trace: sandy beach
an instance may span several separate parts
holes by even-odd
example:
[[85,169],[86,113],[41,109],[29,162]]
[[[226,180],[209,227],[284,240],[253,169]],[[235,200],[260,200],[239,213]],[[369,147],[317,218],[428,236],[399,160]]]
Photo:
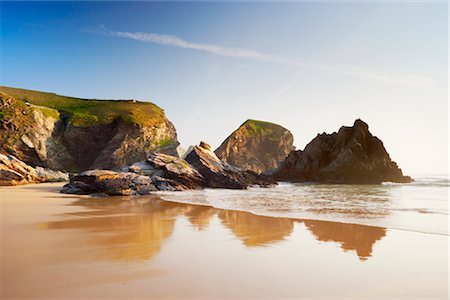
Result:
[[37,298],[56,299],[79,298],[165,298],[184,299],[231,298],[261,298],[268,299],[291,298],[400,298],[447,299],[448,236],[386,229],[377,227],[320,221],[264,217],[245,212],[221,210],[209,207],[161,201],[157,196],[126,198],[98,198],[63,195],[58,192],[62,183],[0,188],[1,214],[1,299]]

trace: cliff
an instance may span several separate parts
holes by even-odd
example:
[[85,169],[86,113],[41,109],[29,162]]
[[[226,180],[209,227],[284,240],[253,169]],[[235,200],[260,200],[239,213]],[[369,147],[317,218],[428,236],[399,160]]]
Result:
[[371,134],[368,125],[364,122],[358,119],[354,123],[352,127],[341,127],[338,132],[331,134],[321,133],[309,143],[302,152],[301,150],[291,152],[280,168],[274,175],[278,180],[284,180],[298,182],[314,182],[364,184],[378,184],[385,181],[396,182],[411,182],[411,178],[402,174],[396,163],[392,161],[381,140]]
[[146,159],[148,155],[156,151],[176,155],[176,148],[179,144],[174,126],[165,116],[164,111],[153,103],[133,100],[92,100],[61,96],[55,94],[5,87],[0,87],[0,152],[13,155],[24,162],[33,166],[37,165],[54,169],[76,172],[92,168],[110,169],[129,165],[134,162]]
[[252,171],[258,174],[265,173],[271,174],[281,163],[293,149],[293,137],[290,131],[279,125],[272,123],[254,120],[247,120],[237,129],[215,150],[215,154],[222,160],[232,165],[239,167],[244,170]]

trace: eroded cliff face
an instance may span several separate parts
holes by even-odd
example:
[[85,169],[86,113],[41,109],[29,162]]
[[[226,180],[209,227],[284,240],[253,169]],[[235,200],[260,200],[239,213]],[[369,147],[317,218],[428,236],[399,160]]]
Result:
[[[179,145],[174,125],[163,115],[161,108],[156,118],[152,115],[147,115],[153,122],[134,122],[122,116],[114,116],[97,122],[84,124],[74,121],[73,113],[63,110],[59,111],[51,108],[32,104],[32,98],[25,101],[16,98],[0,91],[0,152],[12,155],[32,166],[41,166],[58,170],[77,172],[91,168],[111,169],[129,165],[136,161],[143,160],[156,151],[173,155],[177,153],[175,148]],[[122,109],[123,107],[136,105],[136,101],[119,101]],[[145,104],[138,102],[137,107],[131,113],[143,113],[138,109]],[[86,104],[91,100],[79,100]],[[141,118],[145,119],[146,115],[142,114]]]
[[301,150],[291,152],[278,171],[273,175],[279,180],[285,180],[299,182],[351,183],[358,184],[378,184],[385,181],[396,182],[410,182],[412,178],[403,175],[401,170],[394,161],[392,161],[381,140],[371,134],[366,123],[358,119],[354,123],[352,127],[341,127],[338,131],[331,134],[321,133],[309,143],[302,152]]
[[130,124],[117,120],[109,124],[88,126],[74,126],[69,124],[63,132],[61,136],[63,143],[66,145],[76,164],[80,170],[93,169],[112,169],[129,165],[137,161],[145,160],[148,156],[156,151],[163,153],[174,155],[176,147],[178,146],[176,130],[171,122],[164,118],[160,123],[153,127]]
[[1,128],[0,137],[0,150],[1,152],[10,154],[29,164],[50,167],[56,169],[62,169],[62,166],[57,162],[62,161],[71,160],[70,155],[63,148],[59,149],[58,144],[60,142],[52,137],[58,126],[60,115],[56,110],[24,103],[4,93],[0,93],[0,124]]
[[293,149],[293,137],[290,131],[279,125],[267,122],[252,120],[247,120],[224,141],[219,148],[215,150],[216,155],[224,161],[232,165],[239,167],[244,170],[252,171],[258,174],[265,173],[269,174],[278,168],[281,163]]

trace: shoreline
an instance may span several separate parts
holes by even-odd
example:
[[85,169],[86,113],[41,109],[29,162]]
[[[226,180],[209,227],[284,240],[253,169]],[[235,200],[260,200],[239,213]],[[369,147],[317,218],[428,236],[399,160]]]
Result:
[[[158,197],[157,200],[162,201],[176,203],[185,205],[202,206],[220,210],[242,212],[251,214],[262,217],[286,219],[292,220],[297,222],[308,221],[314,221],[335,223],[373,227],[388,230],[394,230],[417,233],[450,237],[450,232],[444,233],[418,230],[380,225],[374,225],[361,222],[353,222],[350,220],[332,220],[321,218],[318,216],[307,218],[302,217],[282,216],[279,215],[253,211],[244,209],[216,207],[209,203],[207,204],[186,202],[168,199],[163,199],[163,196],[173,194],[171,193],[181,194],[194,191],[195,190],[189,190],[185,191],[159,191],[146,195],[114,196],[109,195],[100,197],[88,195],[81,195],[61,194],[63,195],[72,196],[73,198],[94,199],[108,199],[126,201],[130,201],[150,197]],[[58,182],[29,183],[12,186],[0,186],[0,192],[2,188],[7,189],[12,189],[27,186],[34,186],[61,185],[56,193],[60,194],[61,188],[66,182],[59,181]],[[233,191],[228,189],[217,189],[205,188],[200,191],[216,190]],[[292,184],[291,182],[277,182],[282,183]],[[327,185],[323,183],[317,183],[320,185]],[[263,189],[260,187],[256,187],[254,188]],[[405,184],[403,183],[395,183],[398,184]],[[339,184],[341,186],[345,185]]]
[[[58,192],[59,183],[0,188],[2,244],[2,299],[33,297],[57,299],[79,297],[99,298],[106,297],[125,299],[134,297],[173,298],[177,299],[242,298],[280,298],[319,297],[323,298],[416,297],[445,299],[447,295],[447,237],[368,226],[315,220],[298,220],[260,216],[247,212],[220,209],[165,201],[153,196],[134,197],[131,201],[128,197],[95,198],[62,194]],[[426,254],[423,247],[435,249],[433,255]],[[344,269],[346,276],[341,276]]]

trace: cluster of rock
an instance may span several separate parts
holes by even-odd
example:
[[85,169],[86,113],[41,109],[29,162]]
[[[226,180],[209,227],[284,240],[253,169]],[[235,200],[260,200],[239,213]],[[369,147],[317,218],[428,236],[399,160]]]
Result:
[[282,180],[301,182],[343,183],[358,184],[378,184],[385,181],[404,183],[411,182],[411,177],[403,175],[396,163],[392,161],[381,140],[371,134],[366,123],[359,119],[354,122],[352,127],[341,127],[338,131],[331,134],[321,133],[309,143],[302,152],[301,150],[291,152],[280,168],[274,175],[275,179]]
[[0,154],[0,186],[7,186],[32,183],[52,182],[67,181],[68,179],[68,174],[58,171],[56,171],[40,167],[33,167],[26,164],[13,156],[9,155]]
[[[338,132],[318,134],[303,150],[294,151],[292,134],[282,126],[264,121],[248,120],[237,129],[213,152],[206,143],[191,147],[183,154],[178,142],[175,127],[166,117],[163,110],[152,103],[135,101],[109,101],[105,102],[67,97],[47,93],[4,87],[0,87],[0,153],[5,153],[0,160],[0,184],[9,185],[67,179],[67,174],[49,169],[76,172],[85,171],[73,177],[63,191],[73,193],[104,192],[110,194],[144,194],[154,190],[184,190],[204,187],[242,189],[252,185],[264,186],[278,180],[301,182],[376,184],[386,181],[397,182],[410,182],[412,178],[403,175],[402,171],[391,159],[382,142],[370,133],[367,124],[357,119],[352,127],[341,127]],[[96,106],[91,115],[95,120],[86,119],[84,123],[76,122],[71,105],[87,107]]]
[[199,146],[194,146],[184,159],[165,154],[156,153],[151,155],[147,160],[136,163],[119,171],[103,170],[88,170],[70,178],[70,182],[63,187],[62,192],[72,194],[88,194],[103,193],[109,195],[144,195],[154,191],[179,191],[206,187],[217,188],[244,189],[251,185],[266,186],[276,182],[248,171],[244,171],[220,160],[211,150],[209,145],[203,142]]

